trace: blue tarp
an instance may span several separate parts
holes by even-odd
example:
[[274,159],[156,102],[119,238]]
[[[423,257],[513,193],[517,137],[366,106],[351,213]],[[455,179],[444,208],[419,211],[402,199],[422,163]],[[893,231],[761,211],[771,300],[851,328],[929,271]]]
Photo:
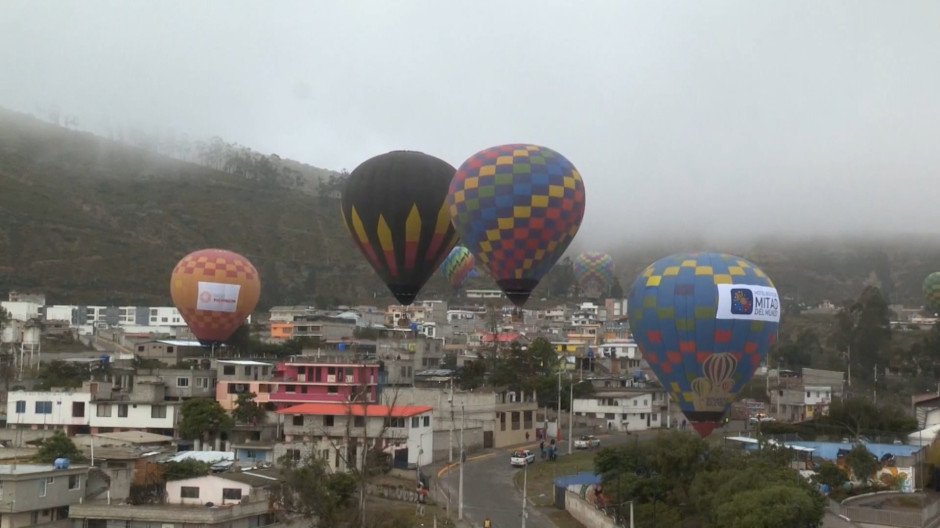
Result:
[[[809,447],[815,450],[813,455],[822,459],[834,461],[837,457],[839,449],[850,450],[855,446],[851,443],[814,442],[804,441],[795,441],[787,443],[797,446]],[[868,450],[879,459],[887,453],[897,456],[911,456],[922,448],[919,446],[869,443],[865,443]]]

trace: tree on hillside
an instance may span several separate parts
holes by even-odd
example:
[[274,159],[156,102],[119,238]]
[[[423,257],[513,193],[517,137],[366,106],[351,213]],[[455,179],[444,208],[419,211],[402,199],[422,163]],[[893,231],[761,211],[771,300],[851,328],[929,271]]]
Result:
[[255,426],[260,425],[264,422],[266,416],[266,412],[254,399],[258,396],[252,392],[246,392],[238,395],[236,403],[236,407],[232,412],[232,417],[236,423],[238,423]]
[[221,434],[230,432],[235,422],[216,400],[204,398],[197,398],[185,401],[180,410],[181,415],[177,430],[181,437],[188,440],[197,440],[207,443],[214,439],[219,438]]
[[620,299],[624,298],[624,291],[622,286],[618,277],[614,276],[612,284],[610,290],[610,297],[616,299]]
[[874,376],[874,369],[880,360],[884,367],[885,361],[881,357],[891,339],[890,312],[887,302],[878,288],[871,286],[865,288],[857,300],[845,302],[836,315],[835,328],[832,337],[832,344],[845,353],[847,358],[847,363],[853,378],[872,380]]
[[71,439],[66,436],[62,431],[55,431],[51,436],[46,438],[40,443],[36,459],[38,462],[47,463],[52,463],[58,458],[66,458],[73,462],[83,462],[86,458],[78,449]]
[[285,456],[280,462],[280,479],[271,492],[271,500],[278,506],[280,511],[307,519],[311,528],[326,526],[341,526],[352,518],[356,503],[356,494],[358,485],[354,476],[348,473],[330,471],[324,460],[311,455],[302,461],[297,461]]
[[558,362],[558,357],[551,342],[542,337],[537,338],[524,350],[518,342],[513,342],[503,358],[497,359],[491,382],[495,386],[505,386],[514,391],[521,392],[530,392],[536,388],[539,379],[552,375]]
[[564,298],[568,296],[570,290],[575,283],[575,278],[571,258],[567,256],[554,265],[548,273],[544,281],[548,287],[548,292],[546,297],[555,298]]

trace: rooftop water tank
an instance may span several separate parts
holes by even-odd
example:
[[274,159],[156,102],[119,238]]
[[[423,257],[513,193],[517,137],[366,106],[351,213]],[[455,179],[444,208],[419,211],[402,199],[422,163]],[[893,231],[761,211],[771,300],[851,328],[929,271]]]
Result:
[[54,462],[54,469],[59,470],[69,469],[70,464],[70,460],[67,458],[57,458]]

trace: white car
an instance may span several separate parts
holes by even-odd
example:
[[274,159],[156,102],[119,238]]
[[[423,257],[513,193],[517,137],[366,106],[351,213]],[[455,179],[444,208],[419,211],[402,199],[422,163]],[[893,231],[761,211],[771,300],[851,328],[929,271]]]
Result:
[[577,449],[583,449],[596,448],[600,446],[600,439],[593,435],[583,435],[575,441],[574,446]]
[[511,465],[515,467],[522,467],[535,462],[535,456],[533,452],[527,449],[524,449],[515,451],[511,455]]

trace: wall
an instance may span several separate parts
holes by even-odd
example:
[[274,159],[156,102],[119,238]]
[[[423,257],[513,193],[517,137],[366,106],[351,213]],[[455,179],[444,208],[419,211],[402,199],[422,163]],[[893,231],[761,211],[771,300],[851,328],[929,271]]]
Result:
[[[56,508],[78,502],[83,496],[86,490],[87,467],[77,467],[67,470],[59,470],[54,472],[50,463],[48,472],[20,477],[16,480],[3,479],[3,501],[8,509],[11,503],[17,512],[23,512],[41,509]],[[45,495],[40,497],[40,479],[52,478],[52,482],[47,482]],[[76,489],[70,489],[69,482],[72,475],[79,479]]]
[[[110,427],[124,430],[129,429],[175,429],[177,405],[170,403],[156,405],[127,402],[103,402],[92,404],[91,409],[90,426],[94,428],[105,427]],[[163,407],[165,411],[165,417],[155,419],[152,415],[154,407]],[[110,416],[98,416],[98,407],[110,406]],[[127,417],[119,417],[119,409],[121,405],[127,405]]]
[[[8,393],[7,410],[7,424],[13,428],[17,425],[85,425],[89,424],[91,394],[84,392],[12,391]],[[38,401],[51,401],[51,414],[36,414],[36,405]],[[73,417],[73,402],[84,402],[84,417]],[[25,413],[16,413],[16,401],[25,401]]]
[[575,493],[571,491],[566,491],[565,504],[565,509],[578,521],[585,526],[593,528],[617,528],[616,523],[609,517]]
[[[242,497],[248,497],[251,491],[250,485],[214,476],[207,476],[167,482],[166,486],[167,502],[171,504],[195,504],[202,505],[208,502],[212,502],[217,505],[238,503],[241,501],[231,500],[223,500],[223,488],[237,488],[242,490]],[[181,490],[183,486],[200,488],[199,498],[181,498]]]

